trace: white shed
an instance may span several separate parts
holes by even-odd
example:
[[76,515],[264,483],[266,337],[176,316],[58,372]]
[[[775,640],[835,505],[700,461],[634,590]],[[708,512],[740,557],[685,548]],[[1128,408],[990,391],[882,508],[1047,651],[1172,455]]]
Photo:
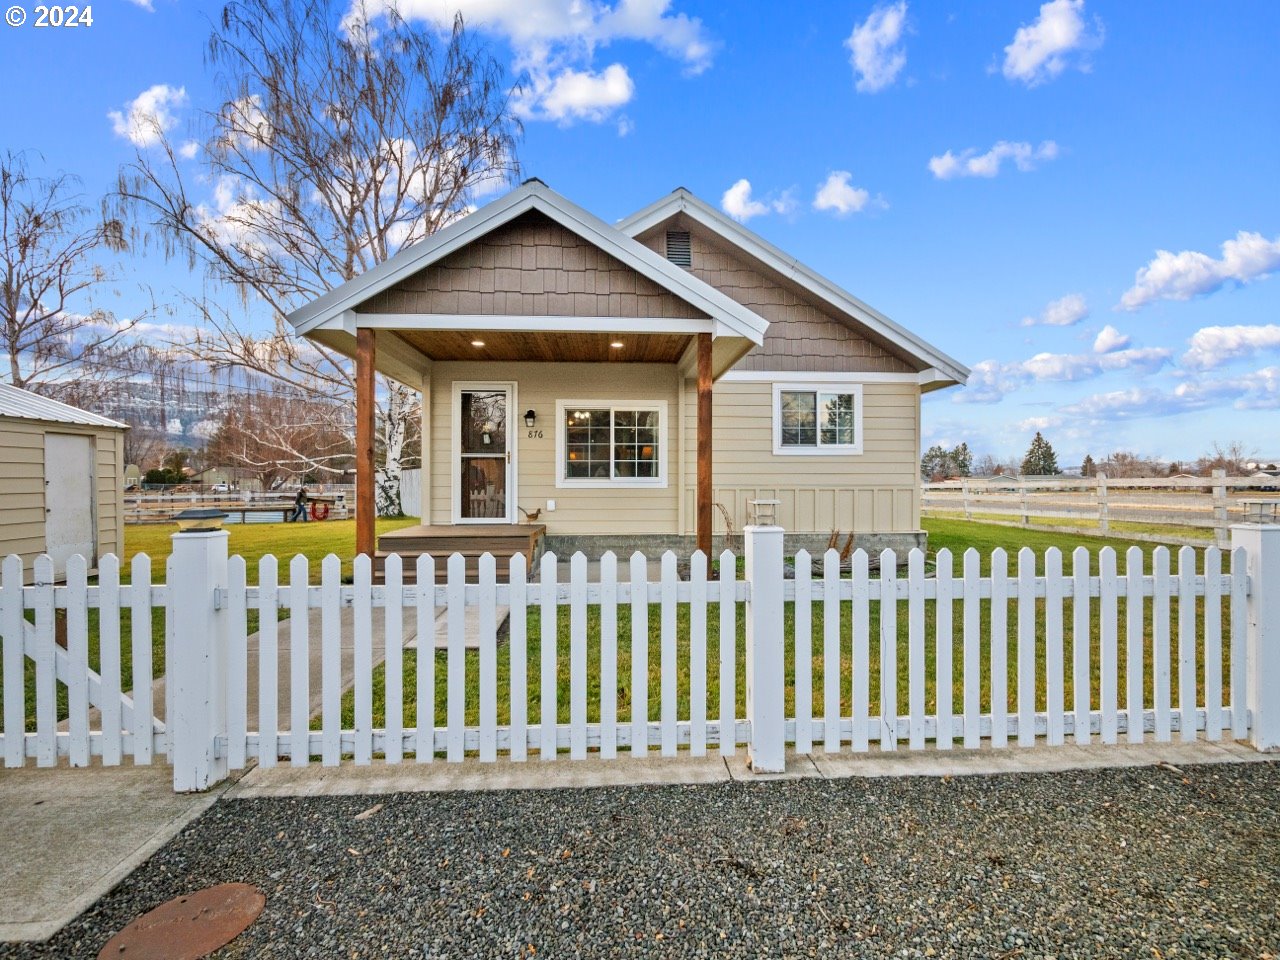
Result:
[[99,557],[108,553],[122,554],[124,543],[123,482],[125,424],[6,384],[0,384],[0,556],[20,554],[29,578],[35,556],[47,552],[54,561],[56,577],[63,577],[68,557],[82,553],[95,568]]

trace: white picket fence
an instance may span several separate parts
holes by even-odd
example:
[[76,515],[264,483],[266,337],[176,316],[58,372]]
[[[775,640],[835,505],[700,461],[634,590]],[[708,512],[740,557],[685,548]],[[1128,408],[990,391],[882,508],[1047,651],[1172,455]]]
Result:
[[[462,556],[449,557],[439,585],[433,557],[418,557],[415,584],[404,584],[400,557],[388,558],[384,583],[374,584],[369,558],[356,558],[353,583],[343,584],[338,558],[324,559],[317,585],[306,557],[293,557],[284,583],[275,557],[261,559],[253,585],[243,557],[228,557],[226,533],[177,534],[164,585],[152,584],[149,559],[136,557],[126,586],[114,557],[104,558],[93,586],[79,557],[70,561],[66,585],[54,586],[47,558],[36,564],[36,585],[24,587],[19,559],[6,559],[0,584],[5,765],[117,763],[162,755],[173,765],[176,789],[201,789],[255,760],[260,765],[386,761],[542,759],[721,753],[746,745],[754,770],[783,769],[788,744],[800,752],[882,750],[1077,743],[1232,737],[1269,747],[1280,730],[1280,685],[1265,682],[1280,663],[1280,527],[1242,527],[1234,551],[1156,548],[1148,571],[1140,548],[1129,549],[1121,572],[1115,551],[1075,549],[1067,571],[1060,551],[1019,551],[1014,571],[1004,550],[993,551],[985,576],[978,552],[939,551],[931,572],[921,551],[911,550],[903,577],[890,550],[874,561],[860,550],[844,570],[834,550],[824,556],[820,576],[803,550],[786,573],[779,528],[747,528],[745,579],[730,552],[719,557],[720,578],[709,577],[706,556],[694,554],[682,579],[675,554],[664,554],[656,581],[639,553],[622,576],[611,553],[592,572],[581,553],[570,559],[567,581],[554,555],[544,555],[534,577],[516,556],[508,580],[499,583],[493,557],[482,557],[478,577],[468,583]],[[153,716],[152,612],[164,609],[166,725]],[[312,649],[319,651],[319,711],[313,711]],[[126,653],[132,668],[131,692],[121,680]],[[411,662],[417,679],[407,694],[403,678]],[[65,620],[65,650],[56,641],[58,619]],[[419,722],[406,724],[406,694]],[[529,689],[530,664],[539,666],[536,689]],[[498,636],[504,607],[509,611],[505,639]]]

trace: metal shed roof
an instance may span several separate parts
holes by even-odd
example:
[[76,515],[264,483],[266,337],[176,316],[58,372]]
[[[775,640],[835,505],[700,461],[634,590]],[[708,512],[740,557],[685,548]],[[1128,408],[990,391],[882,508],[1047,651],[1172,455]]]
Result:
[[0,418],[9,417],[50,422],[119,429],[128,429],[128,425],[34,393],[6,384],[0,384]]

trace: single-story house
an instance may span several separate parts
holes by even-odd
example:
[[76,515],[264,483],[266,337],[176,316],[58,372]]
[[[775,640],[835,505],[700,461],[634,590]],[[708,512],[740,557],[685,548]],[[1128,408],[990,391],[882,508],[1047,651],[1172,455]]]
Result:
[[532,180],[292,313],[289,318],[297,333],[355,360],[357,392],[357,550],[374,552],[372,492],[375,370],[423,392],[422,526],[414,535],[383,536],[381,546],[407,553],[453,533],[449,549],[473,547],[482,534],[533,527],[556,552],[712,547],[712,526],[741,528],[751,517],[751,501],[777,501],[775,516],[794,546],[825,547],[832,531],[855,534],[860,546],[905,548],[925,542],[918,515],[921,394],[966,381],[969,369],[681,188],[616,224],[606,222]]
[[123,554],[124,542],[123,476],[125,424],[6,384],[0,384],[0,555],[21,554],[28,579],[36,556],[46,552],[53,560],[56,578],[63,578],[68,558],[77,553],[86,557],[91,568],[107,553]]

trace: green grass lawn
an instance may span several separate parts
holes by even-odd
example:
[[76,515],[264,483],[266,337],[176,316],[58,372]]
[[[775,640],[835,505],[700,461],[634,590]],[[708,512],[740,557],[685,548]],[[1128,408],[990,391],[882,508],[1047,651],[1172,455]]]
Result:
[[[988,572],[990,551],[1000,546],[1010,552],[1010,573],[1016,572],[1016,551],[1024,545],[1033,548],[1041,564],[1044,551],[1054,545],[1066,553],[1083,544],[1094,558],[1103,546],[1112,546],[1122,553],[1134,544],[1143,551],[1148,572],[1154,544],[1060,533],[1044,529],[1019,529],[947,519],[925,521],[931,554],[946,546],[955,554],[955,570],[959,574],[962,552],[972,546],[982,554],[984,575]],[[351,520],[305,524],[229,525],[231,551],[247,558],[250,582],[256,582],[256,561],[268,552],[280,557],[282,572],[293,554],[302,553],[311,561],[312,582],[318,581],[320,560],[332,551],[344,559],[344,573],[349,573],[355,526]],[[154,581],[161,582],[174,528],[167,525],[127,526],[124,578],[127,582],[129,561],[140,551],[152,556]],[[618,714],[621,721],[630,718],[630,610],[622,607],[618,614]],[[528,685],[530,722],[540,717],[540,623],[537,609],[528,617]],[[561,721],[568,721],[569,611],[561,608],[557,627],[558,713]],[[659,717],[660,617],[657,604],[649,609],[649,678],[651,719]],[[689,612],[687,604],[677,610],[680,715],[687,716],[689,697]],[[718,714],[719,691],[718,609],[708,609],[707,671],[709,712]],[[588,609],[589,650],[588,677],[591,719],[599,718],[599,609]],[[841,604],[841,671],[842,711],[848,713],[852,664],[850,603]],[[823,678],[822,647],[823,611],[819,605],[812,612],[814,710],[821,713]],[[907,620],[905,601],[898,612],[899,709],[905,712],[908,680]],[[873,709],[879,700],[878,605],[871,604],[870,684]],[[958,711],[962,701],[962,623],[958,604],[953,627],[954,702]],[[415,724],[416,657],[414,651],[406,652],[404,677],[406,724]],[[934,663],[934,606],[927,604],[927,709],[935,704]],[[510,647],[504,643],[498,649],[499,721],[506,722]],[[469,723],[478,719],[478,653],[466,654]],[[156,676],[164,670],[164,611],[154,610],[152,624],[153,663]],[[788,708],[794,700],[794,611],[789,603],[786,611]],[[989,604],[983,604],[983,710],[989,709]],[[1011,705],[1016,688],[1016,609],[1009,605],[1009,688]],[[444,653],[437,653],[437,724],[444,721]],[[739,610],[736,696],[742,711],[743,629]],[[91,667],[98,669],[98,611],[89,614]],[[383,678],[380,667],[374,680],[376,723],[382,723]],[[27,693],[28,723],[34,723],[34,671],[28,662]],[[131,652],[126,642],[122,650],[124,689],[132,688]],[[379,521],[379,532],[418,522],[408,518]],[[121,637],[130,637],[130,613],[121,611]],[[352,696],[344,698],[345,725],[352,722]],[[59,716],[65,716],[65,689],[59,685]],[[1043,631],[1043,602],[1037,604],[1037,632]],[[1124,650],[1124,600],[1120,600],[1121,646]],[[1096,603],[1093,610],[1095,658],[1098,615]],[[1070,636],[1064,641],[1066,663],[1071,663]],[[1097,663],[1093,663],[1093,698],[1097,697]],[[255,612],[250,611],[250,630],[257,628]],[[1039,681],[1039,706],[1043,708],[1043,681]],[[1120,683],[1122,702],[1125,681],[1122,661]],[[1070,670],[1066,669],[1067,691],[1071,697]],[[1150,631],[1150,601],[1144,619]],[[1224,653],[1224,677],[1230,674]]]
[[[954,574],[960,575],[963,552],[972,546],[982,554],[982,574],[989,574],[990,552],[1000,546],[1010,553],[1009,572],[1016,576],[1016,553],[1024,545],[1034,550],[1042,572],[1044,551],[1057,546],[1066,556],[1079,545],[1090,550],[1092,573],[1097,574],[1097,553],[1108,545],[1122,554],[1118,566],[1123,573],[1123,552],[1136,545],[1144,553],[1144,570],[1149,574],[1154,543],[1061,534],[1046,530],[1023,530],[951,520],[929,520],[929,553],[945,547],[954,552]],[[618,608],[617,716],[622,723],[631,718],[631,620],[629,607]],[[532,608],[527,617],[528,644],[526,682],[529,721],[537,722],[541,715],[541,611]],[[649,607],[647,636],[649,720],[660,719],[661,609],[656,604]],[[677,607],[677,715],[689,716],[691,647],[688,604]],[[569,721],[569,610],[558,611],[556,643],[557,722]],[[588,720],[598,721],[601,692],[599,607],[588,607]],[[823,652],[824,608],[819,604],[812,608],[811,643],[812,702],[816,716],[823,712],[825,671]],[[840,687],[842,716],[851,713],[852,656],[852,602],[840,603]],[[719,611],[714,605],[707,611],[707,700],[710,716],[719,715]],[[909,647],[907,605],[903,600],[897,608],[897,693],[899,713],[907,712]],[[936,607],[930,602],[925,609],[926,711],[936,709]],[[963,704],[963,610],[959,603],[954,605],[952,630],[953,708],[959,714]],[[869,680],[871,712],[875,715],[880,699],[879,603],[870,604]],[[981,607],[981,700],[983,712],[990,711],[990,602]],[[795,605],[785,607],[787,710],[793,716],[795,697]],[[1017,678],[1016,603],[1009,603],[1007,613],[1008,708],[1016,707]],[[509,714],[510,648],[504,642],[497,649],[498,723],[506,723]],[[478,651],[468,651],[465,657],[467,723],[479,722]],[[416,652],[408,650],[404,666],[403,695],[405,725],[416,725]],[[1044,628],[1045,603],[1036,603],[1037,669],[1037,710],[1046,709]],[[738,609],[735,687],[738,715],[744,715],[744,613]],[[1098,602],[1091,604],[1091,703],[1099,707]],[[1066,704],[1073,703],[1071,607],[1064,605],[1064,666]],[[1144,602],[1145,647],[1144,684],[1147,706],[1153,704],[1151,649],[1152,600]],[[446,653],[436,651],[435,724],[445,723],[446,689]],[[1118,602],[1120,659],[1118,686],[1122,706],[1126,688],[1125,635],[1126,600]],[[384,723],[384,679],[379,667],[373,682],[374,722],[378,727]],[[354,695],[348,692],[343,705],[343,726],[354,725]],[[1174,703],[1178,693],[1176,633],[1172,647]],[[1198,675],[1203,678],[1203,644],[1197,640]],[[1229,651],[1223,650],[1223,677],[1230,677]],[[1177,600],[1171,604],[1171,623],[1177,628]],[[1203,601],[1197,601],[1197,624],[1203,621]]]

